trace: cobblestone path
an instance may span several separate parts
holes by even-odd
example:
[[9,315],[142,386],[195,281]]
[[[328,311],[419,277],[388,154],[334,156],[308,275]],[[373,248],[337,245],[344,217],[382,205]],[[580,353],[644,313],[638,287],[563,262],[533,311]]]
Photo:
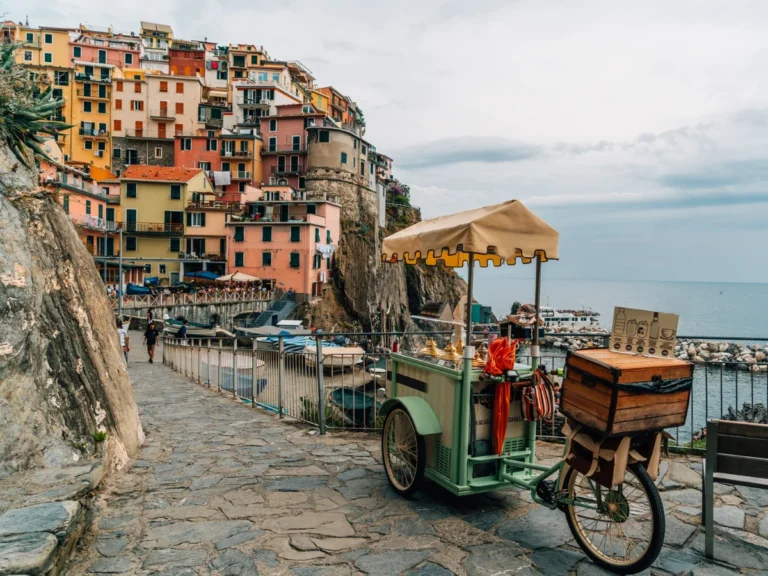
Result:
[[[321,437],[314,429],[287,421],[191,382],[161,364],[146,364],[142,351],[135,351],[129,365],[147,441],[137,460],[110,479],[96,509],[93,527],[69,567],[69,574],[154,574],[166,576],[288,574],[298,576],[368,574],[378,576],[400,574],[429,576],[510,574],[583,575],[603,574],[576,547],[562,513],[533,505],[526,493],[509,491],[459,499],[430,484],[409,502],[392,493],[384,475],[378,436],[344,433]],[[703,535],[699,529],[700,493],[692,487],[701,478],[683,459],[664,464],[663,495],[667,507],[667,545],[651,574],[727,575],[768,569],[768,541],[743,530],[764,520],[768,494],[719,488],[719,522],[725,526],[716,544],[719,561],[715,564],[703,561]],[[544,462],[556,460],[562,447],[543,444],[538,448]]]

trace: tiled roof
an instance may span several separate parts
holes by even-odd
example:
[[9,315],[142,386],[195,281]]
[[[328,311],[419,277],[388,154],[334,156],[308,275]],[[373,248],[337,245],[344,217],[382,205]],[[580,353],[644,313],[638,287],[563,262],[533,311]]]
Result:
[[121,180],[163,181],[170,181],[187,182],[203,171],[200,169],[173,167],[162,167],[143,165],[130,165],[121,176]]

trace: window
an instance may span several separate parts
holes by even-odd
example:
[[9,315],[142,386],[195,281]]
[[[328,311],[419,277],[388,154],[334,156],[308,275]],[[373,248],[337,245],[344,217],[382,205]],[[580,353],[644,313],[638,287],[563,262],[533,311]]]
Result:
[[245,67],[245,56],[233,56],[233,63],[232,65],[236,67]]
[[27,32],[26,35],[26,42],[29,43],[33,43],[34,41],[34,34],[30,32]]
[[235,228],[234,241],[239,242],[245,241],[244,240],[244,227],[242,226],[236,226]]
[[226,69],[222,69],[217,71],[217,80],[227,80],[228,78],[228,73]]
[[162,92],[168,92],[168,82],[166,81],[160,81],[159,86],[159,91]]
[[107,113],[106,104],[105,102],[99,102],[98,105],[98,113],[101,114],[105,114]]
[[293,242],[299,242],[300,240],[300,232],[301,228],[298,226],[291,226],[290,231],[290,241]]
[[267,251],[263,251],[262,254],[262,266],[267,267],[271,266],[272,264],[272,253]]
[[142,86],[140,82],[135,82],[134,85],[134,92],[137,93],[141,93],[142,91]]
[[122,92],[123,90],[123,81],[116,81],[116,83],[115,90],[118,92]]
[[276,147],[276,142],[277,138],[275,137],[270,137],[268,143],[268,150],[272,152],[276,151],[277,145]]
[[126,188],[126,197],[131,198],[137,198],[137,184],[135,183],[127,183]]
[[301,150],[301,136],[296,135],[292,137],[292,150],[297,151]]
[[269,77],[268,73],[263,72],[259,72],[258,74],[258,78],[259,82],[268,82],[268,77]]
[[361,161],[360,168],[360,174],[363,176],[365,176],[365,162],[363,161]]
[[258,56],[256,55],[251,55],[251,64],[254,65],[258,65]]
[[315,228],[315,242],[320,243],[321,241],[320,228]]
[[31,62],[33,59],[33,55],[32,51],[24,51],[24,61],[27,62]]
[[122,110],[122,99],[116,99],[115,102],[115,109],[118,110]]
[[218,148],[218,141],[215,139],[208,139],[206,142],[206,150],[209,151],[216,151]]
[[122,154],[121,153],[121,149],[119,148],[113,148],[113,150],[112,157],[115,159],[120,159]]
[[269,124],[269,131],[272,132],[276,132],[277,130],[277,120],[275,119],[270,119]]
[[98,216],[99,218],[103,218],[103,205],[99,204],[98,207]]
[[91,202],[90,200],[86,200],[85,207],[86,214],[89,215],[91,214]]
[[192,150],[192,139],[190,138],[184,138],[180,140],[181,150]]
[[125,56],[125,64],[128,65],[132,65],[133,63],[133,54],[129,53],[126,53]]
[[275,82],[279,82],[280,80],[280,74],[278,73],[273,73],[272,76],[272,81]]
[[184,106],[183,102],[177,102],[175,105],[175,112],[178,114],[183,114],[184,112]]
[[230,165],[231,167],[230,162],[222,162],[221,165],[221,171],[228,172],[231,170]]
[[122,130],[122,124],[121,120],[117,119],[116,118],[113,122],[113,128],[115,132],[118,132]]
[[294,252],[290,254],[290,267],[293,268],[299,268],[300,266],[300,255],[298,252]]
[[53,35],[49,33],[46,33],[44,36],[44,40],[45,44],[53,44]]
[[178,136],[179,135],[183,134],[183,124],[175,124],[175,132]]
[[177,82],[176,85],[176,93],[184,94],[184,84],[181,82]]
[[365,145],[361,145],[361,152],[363,155],[367,154],[367,149]]
[[265,226],[263,227],[262,228],[262,242],[271,242],[272,240],[272,227],[270,226]]
[[101,151],[105,151],[106,149],[106,142],[100,141],[102,142],[98,142],[98,150]]
[[158,264],[158,270],[159,274],[166,274],[166,270],[167,270],[166,264]]
[[341,152],[341,162],[342,164],[346,164],[347,162],[347,153],[343,152]]
[[353,140],[353,147],[356,151],[357,147],[357,140]]
[[144,102],[139,100],[132,100],[131,103],[131,107],[133,111],[143,111],[144,107]]
[[69,72],[63,71],[56,71],[54,75],[54,81],[55,85],[62,86],[69,86]]
[[152,265],[150,264],[145,264],[144,269],[145,273],[147,274],[151,274],[152,272]]
[[319,132],[319,142],[323,143],[324,141],[325,143],[329,142],[329,131],[325,130]]
[[[181,185],[175,184],[174,184],[170,186],[170,199],[173,200],[180,200],[181,198]],[[162,150],[159,148],[155,150]]]
[[155,147],[154,152],[155,159],[156,158],[162,158],[163,156],[163,149],[160,147]]
[[210,171],[211,169],[211,163],[209,162],[200,162],[199,160],[198,164],[198,168],[205,171]]
[[187,226],[192,227],[205,227],[205,213],[191,213],[187,212]]
[[298,179],[298,187],[301,191],[302,190],[305,188],[306,184],[306,178],[302,176],[301,175]]
[[126,237],[125,247],[126,251],[136,251],[137,249],[137,238],[135,237]]
[[246,182],[239,182],[238,185],[238,191],[242,193],[243,192],[245,192]]
[[305,118],[304,121],[304,128],[307,129],[307,128],[315,126],[315,119],[313,118]]
[[125,165],[135,165],[139,163],[138,158],[138,151],[135,149],[127,149],[126,152]]
[[44,53],[44,62],[47,63],[52,63],[52,53],[46,53],[48,52]]
[[332,244],[331,230],[327,230],[326,239],[326,243],[328,244]]
[[170,241],[169,251],[173,253],[177,253],[180,252],[180,238],[171,238]]
[[244,265],[244,253],[242,252],[235,252],[235,266],[238,267],[243,267]]
[[68,194],[63,197],[63,207],[66,214],[69,214],[69,203],[70,199]]
[[313,260],[313,269],[317,269],[321,268],[322,260],[322,256],[319,254],[315,254]]
[[92,150],[93,148],[93,141],[92,141],[89,140],[84,142],[84,146],[85,150]]

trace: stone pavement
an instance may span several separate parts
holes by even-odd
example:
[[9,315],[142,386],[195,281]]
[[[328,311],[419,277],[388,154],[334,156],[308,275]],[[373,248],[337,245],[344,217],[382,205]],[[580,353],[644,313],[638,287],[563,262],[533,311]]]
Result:
[[[409,502],[389,489],[383,470],[378,436],[370,434],[332,433],[322,438],[314,429],[250,407],[190,381],[161,364],[147,365],[144,352],[135,344],[130,367],[147,442],[136,461],[105,484],[92,529],[69,567],[69,574],[155,574],[164,576],[225,575],[387,575],[402,574],[427,576],[512,574],[597,575],[605,573],[589,562],[575,544],[561,512],[550,511],[532,503],[527,493],[508,491],[458,499],[430,483]],[[659,480],[667,510],[667,544],[650,574],[733,575],[747,573],[768,574],[768,541],[757,535],[768,530],[768,492],[718,487],[717,520],[723,527],[716,540],[717,563],[703,560],[703,534],[698,526],[700,510],[699,478],[696,459],[678,458],[663,464],[664,476]],[[540,444],[539,452],[544,462],[557,460],[561,446]]]

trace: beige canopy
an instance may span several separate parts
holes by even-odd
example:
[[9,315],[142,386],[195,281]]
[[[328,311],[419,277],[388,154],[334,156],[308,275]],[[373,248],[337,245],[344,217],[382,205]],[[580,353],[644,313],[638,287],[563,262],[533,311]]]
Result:
[[384,239],[382,249],[382,260],[386,262],[397,262],[402,260],[410,264],[422,261],[428,265],[435,265],[439,260],[449,267],[462,267],[472,253],[474,260],[484,267],[490,264],[498,266],[505,262],[513,266],[520,257],[524,263],[530,263],[538,254],[542,261],[558,258],[558,245],[559,233],[527,208],[519,200],[510,200],[503,203],[470,210],[422,221]]
[[219,282],[255,282],[260,280],[259,278],[237,271],[236,272],[223,276],[217,278],[216,281]]

